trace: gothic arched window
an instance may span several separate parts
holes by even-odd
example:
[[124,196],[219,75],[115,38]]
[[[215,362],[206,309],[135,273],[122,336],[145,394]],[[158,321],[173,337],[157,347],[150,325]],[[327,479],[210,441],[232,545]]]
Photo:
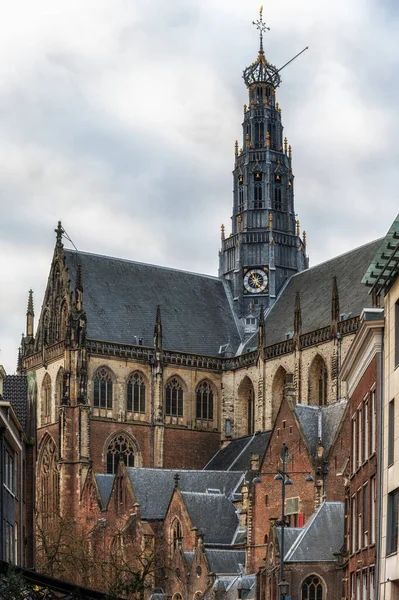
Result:
[[127,386],[127,411],[138,413],[145,413],[145,394],[146,390],[143,376],[138,372],[131,375],[128,381]]
[[238,208],[239,212],[242,212],[244,208],[244,191],[242,181],[239,185],[238,194]]
[[280,186],[276,186],[274,190],[274,209],[280,211],[282,210],[282,191]]
[[302,589],[301,600],[323,600],[323,586],[319,578],[319,577],[312,575],[305,579],[302,585]]
[[112,399],[113,393],[112,378],[110,372],[105,368],[100,368],[96,373],[94,379],[94,400],[93,405],[95,408],[99,408],[112,409]]
[[255,184],[254,193],[254,207],[257,208],[262,208],[262,187],[261,183],[257,183]]
[[58,483],[57,454],[56,445],[52,437],[46,434],[39,452],[38,469],[38,482],[37,491],[38,513],[38,518],[43,526],[52,521],[56,518],[58,510],[59,487]]
[[179,549],[183,537],[182,528],[179,518],[175,518],[172,523],[171,526],[171,545],[173,552],[174,552]]
[[183,389],[180,382],[177,378],[172,378],[168,383],[166,387],[166,401],[165,414],[169,416],[176,416],[180,417],[183,416]]
[[52,388],[50,375],[47,372],[43,380],[41,392],[41,409],[42,424],[50,423],[51,413],[51,400]]
[[264,122],[262,121],[260,122],[255,122],[255,142],[257,147],[262,147],[264,143]]
[[327,404],[328,388],[328,374],[326,364],[321,356],[317,355],[310,366],[308,380],[308,403],[311,405],[317,405],[322,406]]
[[210,383],[206,381],[202,381],[197,387],[196,392],[196,419],[202,419],[213,420],[213,389]]
[[106,452],[106,472],[110,474],[115,474],[117,471],[118,465],[121,460],[124,462],[127,467],[134,467],[136,449],[131,439],[126,434],[117,434],[109,443]]

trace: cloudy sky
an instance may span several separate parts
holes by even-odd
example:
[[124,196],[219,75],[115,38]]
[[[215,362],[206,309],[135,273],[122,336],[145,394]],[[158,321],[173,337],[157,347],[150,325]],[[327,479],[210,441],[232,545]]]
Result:
[[[24,328],[28,289],[33,287],[38,317],[55,241],[54,229],[59,218],[78,249],[216,275],[221,222],[229,233],[234,142],[241,134],[242,107],[247,98],[241,71],[256,58],[258,41],[252,21],[258,17],[259,0],[15,0],[3,4],[0,33],[0,360],[8,372],[14,372],[18,342]],[[279,67],[307,45],[311,48],[284,71],[279,96],[285,132],[293,147],[296,182],[296,208],[302,229],[306,229],[311,265],[384,235],[398,212],[397,181],[399,118],[399,4],[394,0],[280,0],[264,4],[264,19],[271,28],[265,39],[266,57]]]

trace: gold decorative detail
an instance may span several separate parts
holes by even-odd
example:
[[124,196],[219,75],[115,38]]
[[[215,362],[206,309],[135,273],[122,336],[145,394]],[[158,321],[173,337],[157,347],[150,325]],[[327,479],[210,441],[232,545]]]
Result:
[[225,238],[225,227],[223,223],[221,226],[221,239],[224,240]]
[[247,133],[245,137],[245,144],[248,149],[250,146],[250,137],[248,133]]
[[260,11],[260,15],[262,15],[263,11],[263,5],[261,5],[260,9],[259,13]]
[[255,104],[255,102],[253,98],[252,100],[251,98],[250,103],[251,108],[253,108]]
[[241,232],[242,230],[242,216],[240,215],[238,215],[237,219],[238,227],[238,231]]
[[243,153],[243,149],[241,146],[239,153],[242,154]]
[[292,149],[291,145],[289,145],[288,154],[289,159],[292,159]]
[[241,173],[238,178],[239,183],[242,184],[243,182],[243,176]]
[[279,111],[279,104],[277,101],[276,106],[277,111]]
[[265,97],[263,101],[264,105],[267,106],[269,105],[269,101],[267,97]]
[[304,230],[302,235],[303,241],[304,246],[306,246],[306,231]]
[[248,112],[247,111],[247,104],[244,104],[243,109],[244,107],[244,113]]
[[269,149],[271,144],[270,139],[270,132],[267,132],[266,135],[266,147],[269,147]]
[[235,144],[235,156],[239,155],[238,154],[238,142],[236,139]]
[[271,231],[273,228],[273,216],[271,212],[269,215],[269,227]]
[[300,234],[300,221],[298,220],[296,220],[296,235],[299,236]]
[[288,141],[286,136],[284,139],[284,150],[285,154],[287,154],[288,146]]

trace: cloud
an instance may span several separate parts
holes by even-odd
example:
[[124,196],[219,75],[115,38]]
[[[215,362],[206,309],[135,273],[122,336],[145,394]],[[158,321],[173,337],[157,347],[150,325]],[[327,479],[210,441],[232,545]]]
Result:
[[[78,249],[216,274],[221,222],[229,228],[235,138],[241,140],[242,105],[248,100],[240,73],[257,55],[257,38],[250,21],[256,18],[259,2],[236,0],[148,1],[106,0],[15,1],[4,7],[0,27],[0,249],[2,282],[0,298],[0,360],[9,372],[14,369],[18,343],[24,324],[28,289],[33,287],[38,314],[54,246],[54,228],[60,218]],[[398,9],[394,1],[377,5],[369,0],[306,1],[286,0],[265,7],[264,17],[271,29],[264,38],[267,58],[279,67],[308,44],[311,48],[282,72],[283,82],[278,94],[286,134],[293,147],[296,205],[302,228],[307,230],[312,265],[384,234],[398,211],[395,190],[398,151],[395,137],[399,127],[397,112],[399,93],[395,74],[398,69]]]

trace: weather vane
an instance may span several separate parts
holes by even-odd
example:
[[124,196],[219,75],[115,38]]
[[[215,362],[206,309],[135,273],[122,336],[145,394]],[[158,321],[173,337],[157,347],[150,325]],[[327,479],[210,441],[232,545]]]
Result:
[[261,6],[259,12],[259,18],[257,21],[253,21],[253,23],[259,31],[260,33],[260,51],[263,52],[263,34],[266,30],[270,32],[270,27],[267,27],[265,23],[263,21],[263,6]]

